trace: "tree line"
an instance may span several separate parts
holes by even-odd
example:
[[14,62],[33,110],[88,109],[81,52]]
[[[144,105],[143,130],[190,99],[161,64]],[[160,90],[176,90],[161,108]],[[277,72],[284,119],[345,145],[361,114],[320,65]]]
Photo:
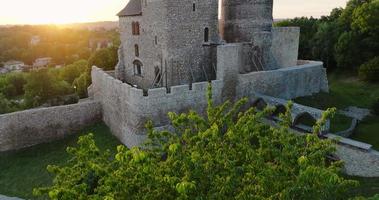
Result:
[[[107,39],[117,45],[118,41],[118,34],[116,30],[90,30],[84,29],[62,28],[57,26],[49,25],[33,26],[27,25],[25,26],[16,26],[0,28],[0,63],[12,60],[19,60],[24,62],[29,65],[32,65],[35,59],[43,57],[51,57],[54,63],[62,65],[73,63],[75,61],[83,59],[88,60],[94,50],[90,48],[90,41],[97,39]],[[31,43],[33,37],[38,37],[38,41],[34,44]]]
[[379,81],[379,0],[350,0],[347,4],[346,8],[337,8],[332,11],[329,16],[325,16],[318,19],[305,17],[282,21],[275,24],[277,26],[297,26],[301,28],[299,57],[302,59],[318,59],[323,61],[328,70],[340,69],[357,73],[362,80],[373,81]]
[[79,60],[60,68],[48,67],[43,69],[27,72],[16,72],[0,75],[0,114],[12,112],[43,106],[53,106],[77,103],[79,99],[87,97],[87,89],[91,83],[90,71],[92,66],[97,66],[107,70],[113,70],[117,63],[117,46],[113,46],[108,48],[98,50],[93,53],[88,60]]

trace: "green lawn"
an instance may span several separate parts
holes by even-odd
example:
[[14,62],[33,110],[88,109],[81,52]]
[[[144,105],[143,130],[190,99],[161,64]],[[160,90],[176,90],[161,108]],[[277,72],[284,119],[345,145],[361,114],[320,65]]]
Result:
[[359,187],[352,190],[348,196],[353,197],[359,196],[368,197],[372,197],[377,194],[379,194],[379,178],[367,178],[351,177],[347,177],[345,178],[356,180],[360,182],[360,186]]
[[0,153],[0,194],[11,196],[15,196],[29,199],[32,198],[32,189],[41,186],[45,186],[51,183],[52,177],[46,170],[46,166],[50,164],[61,165],[66,163],[69,157],[65,150],[66,150],[67,146],[74,146],[76,143],[79,136],[88,133],[93,133],[95,137],[96,142],[101,149],[109,149],[115,151],[120,142],[116,138],[112,136],[108,127],[103,124],[97,124],[82,131],[78,134],[70,136],[62,140],[46,144],[39,145],[29,148],[12,152]]
[[372,84],[359,81],[356,77],[351,75],[346,75],[345,73],[335,72],[328,75],[330,91],[329,93],[322,93],[315,95],[311,97],[306,97],[295,99],[295,102],[306,105],[322,109],[326,109],[331,107],[335,107],[338,109],[343,109],[350,106],[355,106],[363,108],[371,108],[375,100],[379,98],[379,83],[376,84]]
[[[354,106],[362,108],[366,108],[370,109],[375,101],[375,100],[379,98],[379,83],[367,83],[360,81],[353,75],[345,75],[347,73],[335,72],[328,75],[330,89],[330,93],[321,93],[308,97],[298,98],[294,100],[297,103],[314,107],[324,110],[331,107],[335,107],[340,110],[350,106]],[[360,123],[352,138],[360,141],[368,143],[373,145],[375,149],[379,150],[379,116],[372,116],[365,119]],[[334,119],[331,120],[331,131],[334,132],[345,130],[350,126],[351,122],[350,118],[340,115],[336,115]]]

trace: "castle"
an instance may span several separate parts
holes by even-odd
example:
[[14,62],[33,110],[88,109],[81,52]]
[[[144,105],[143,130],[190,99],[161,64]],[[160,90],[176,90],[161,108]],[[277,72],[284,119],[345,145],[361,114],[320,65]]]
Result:
[[[298,60],[299,28],[293,27],[280,28],[272,26],[273,0],[222,0],[220,16],[218,12],[219,0],[130,0],[126,7],[119,13],[121,40],[122,44],[119,49],[119,62],[115,71],[104,71],[94,65],[91,72],[92,84],[88,90],[90,98],[71,105],[35,109],[0,115],[0,152],[23,148],[49,141],[56,140],[100,121],[105,122],[115,136],[124,144],[129,147],[140,145],[146,138],[145,123],[151,119],[157,129],[171,128],[167,113],[172,112],[180,113],[192,110],[205,114],[207,106],[206,94],[208,86],[212,84],[212,97],[215,103],[219,104],[226,100],[235,100],[248,96],[250,106],[255,106],[260,109],[267,105],[276,106],[276,110],[271,119],[276,120],[277,115],[285,111],[284,107],[289,99],[328,91],[328,83],[325,70],[322,62]],[[346,163],[348,175],[357,176],[378,176],[378,169],[372,167],[374,154],[370,153],[372,145],[341,138],[338,154]],[[302,126],[300,119],[306,115],[316,119],[320,118],[324,111],[294,103],[292,110],[292,126],[305,130],[310,127]],[[333,134],[325,134],[328,139],[340,138]],[[322,128],[327,131],[329,123]]]
[[[167,127],[169,123],[167,112],[183,112],[191,109],[203,114],[207,106],[206,92],[209,82],[213,87],[213,99],[217,103],[227,100],[233,100],[244,97],[249,97],[251,106],[260,103],[283,105],[287,100],[328,90],[326,72],[321,61],[298,61],[298,52],[300,29],[296,27],[273,27],[273,0],[222,0],[220,16],[219,14],[219,0],[130,0],[124,9],[118,12],[121,42],[119,50],[119,62],[114,72],[105,72],[96,67],[92,69],[92,85],[89,91],[90,97],[101,104],[103,120],[120,140],[128,146],[138,145],[144,140],[145,124],[147,120],[152,120],[156,127]],[[321,116],[322,111],[296,105],[294,109],[294,124],[298,116],[305,112],[316,118]]]
[[245,43],[244,53],[249,54],[241,67],[240,71],[244,73],[277,69],[297,64],[299,29],[295,28],[288,30],[292,33],[281,33],[272,28],[273,19],[272,15],[273,9],[273,0],[222,0],[222,6],[221,19],[219,23],[219,0],[213,0],[130,0],[127,5],[118,15],[120,19],[121,45],[119,54],[120,62],[117,68],[117,78],[145,90],[158,87],[169,87],[197,82],[213,80],[216,78],[217,64],[217,46],[228,43]]

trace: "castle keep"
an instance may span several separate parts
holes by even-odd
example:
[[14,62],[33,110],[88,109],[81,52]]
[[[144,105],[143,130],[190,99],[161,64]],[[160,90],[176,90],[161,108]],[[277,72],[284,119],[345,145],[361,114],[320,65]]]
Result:
[[[328,91],[326,72],[321,62],[309,61],[297,61],[300,29],[296,27],[279,28],[273,26],[273,0],[222,0],[219,6],[219,0],[130,0],[119,13],[121,45],[119,49],[119,61],[114,72],[105,72],[96,67],[92,69],[92,85],[89,90],[90,97],[101,104],[103,120],[120,140],[129,147],[139,145],[145,138],[145,124],[147,120],[152,120],[157,128],[169,127],[168,112],[184,112],[190,109],[203,114],[207,106],[206,92],[209,82],[213,87],[213,98],[216,103],[248,97],[251,105],[266,104],[281,106],[289,99],[310,95],[323,91]],[[316,119],[321,115],[322,111],[297,105],[293,109],[295,125],[298,117],[306,112]]]
[[[245,72],[269,70],[296,64],[297,60],[297,50],[299,31],[296,27],[283,33],[272,27],[273,19],[272,15],[273,7],[273,0],[223,0],[221,4],[221,20],[218,19],[219,1],[215,0],[130,0],[125,8],[119,13],[121,38],[122,44],[119,51],[120,62],[117,67],[117,78],[145,90],[158,87],[167,87],[203,81],[215,80],[217,70],[217,46],[229,43],[245,43],[243,50],[246,55],[240,70]],[[277,62],[275,58],[289,51],[293,55],[285,58],[286,62]]]

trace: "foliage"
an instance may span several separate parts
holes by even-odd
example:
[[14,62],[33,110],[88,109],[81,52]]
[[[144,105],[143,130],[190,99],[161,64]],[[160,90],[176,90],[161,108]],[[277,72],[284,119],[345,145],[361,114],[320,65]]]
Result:
[[342,8],[334,9],[329,16],[324,16],[319,19],[309,18],[297,18],[280,22],[275,25],[280,26],[299,26],[301,30],[299,57],[303,59],[318,59],[322,60],[328,69],[332,69],[336,67],[353,71],[360,65],[375,57],[379,51],[379,27],[377,22],[379,19],[379,0],[349,0],[345,9]]
[[73,84],[75,88],[76,92],[79,96],[80,98],[84,98],[88,96],[87,89],[90,86],[91,82],[91,77],[87,74],[89,73],[83,73],[77,78],[76,78]]
[[117,55],[117,49],[113,48],[101,49],[95,52],[89,59],[89,67],[96,66],[105,70],[114,70],[114,69],[117,64],[118,59],[117,61],[118,56]]
[[1,92],[0,95],[0,114],[11,112],[12,112],[13,108],[12,110],[12,105],[10,101],[4,97],[4,96]]
[[374,114],[378,116],[379,116],[379,97],[373,104],[372,109]]
[[43,70],[33,71],[28,75],[27,82],[25,86],[25,95],[26,105],[29,107],[35,107],[41,105],[51,99],[55,98],[59,96],[63,96],[68,95],[73,93],[73,88],[66,82],[55,78],[51,72],[47,69],[41,69]]
[[87,69],[88,63],[86,60],[80,60],[66,66],[64,66],[64,70],[61,70],[60,73],[60,78],[70,84],[73,84],[76,78],[80,77],[82,73],[85,73]]
[[114,157],[117,145],[121,144],[112,134],[108,127],[102,123],[96,124],[74,133],[60,140],[42,144],[20,150],[7,152],[0,152],[0,194],[12,197],[15,196],[24,199],[41,199],[33,197],[32,192],[34,187],[39,187],[45,185],[51,185],[53,177],[46,171],[47,164],[64,165],[71,159],[69,155],[66,151],[67,146],[71,146],[75,145],[79,137],[89,133],[93,133],[95,142],[101,150],[112,149],[112,154]]
[[[267,108],[262,112],[258,112],[255,108],[251,108],[244,112],[239,112],[240,108],[247,102],[245,98],[233,105],[227,102],[219,106],[214,106],[209,91],[207,117],[202,117],[193,111],[185,114],[168,113],[173,127],[172,131],[155,131],[151,122],[147,124],[148,132],[148,141],[145,147],[128,149],[123,146],[117,148],[117,153],[114,159],[109,159],[109,153],[98,150],[90,135],[81,138],[78,143],[79,147],[67,149],[73,157],[65,167],[49,166],[48,170],[56,175],[53,186],[35,189],[34,193],[38,195],[46,194],[52,199],[188,199],[341,199],[348,189],[355,186],[357,182],[347,180],[340,176],[341,168],[341,162],[329,162],[325,157],[334,152],[335,148],[331,141],[319,139],[316,134],[311,134],[304,136],[295,135],[289,129],[291,115],[290,112],[291,104],[288,105],[286,114],[280,116],[283,120],[280,127],[276,128],[261,123],[262,118],[271,114],[275,108]],[[326,120],[319,120],[315,128],[316,133]],[[323,117],[327,117],[334,112],[326,112]]]
[[[13,26],[11,27],[0,27],[0,63],[10,60],[21,60],[30,65],[32,65],[34,60],[41,57],[52,57],[54,63],[63,65],[68,63],[72,63],[78,60],[90,58],[91,50],[89,45],[92,40],[101,39],[113,40],[119,34],[114,30],[89,30],[86,28],[63,28],[56,26]],[[38,44],[31,45],[30,41],[33,36],[37,36],[41,39]]]
[[360,79],[367,81],[379,81],[379,56],[377,57],[376,57],[364,64],[360,66],[359,71],[359,75]]
[[3,93],[6,97],[10,99],[15,97],[20,96],[24,94],[24,86],[26,83],[25,74],[23,73],[9,73],[0,77],[0,93]]
[[[369,109],[373,110],[373,106],[379,97],[379,83],[367,82],[361,81],[354,76],[340,71],[336,71],[328,74],[330,93],[321,93],[311,96],[298,98],[294,100],[297,103],[304,105],[313,107],[324,110],[330,107],[335,107],[339,110],[343,110],[350,106]],[[360,121],[351,138],[355,140],[371,144],[375,150],[379,150],[379,139],[378,135],[379,125],[379,116],[370,116]],[[338,114],[333,118],[331,120],[331,131],[336,132],[345,130],[349,128],[351,124],[351,118],[344,117]]]

